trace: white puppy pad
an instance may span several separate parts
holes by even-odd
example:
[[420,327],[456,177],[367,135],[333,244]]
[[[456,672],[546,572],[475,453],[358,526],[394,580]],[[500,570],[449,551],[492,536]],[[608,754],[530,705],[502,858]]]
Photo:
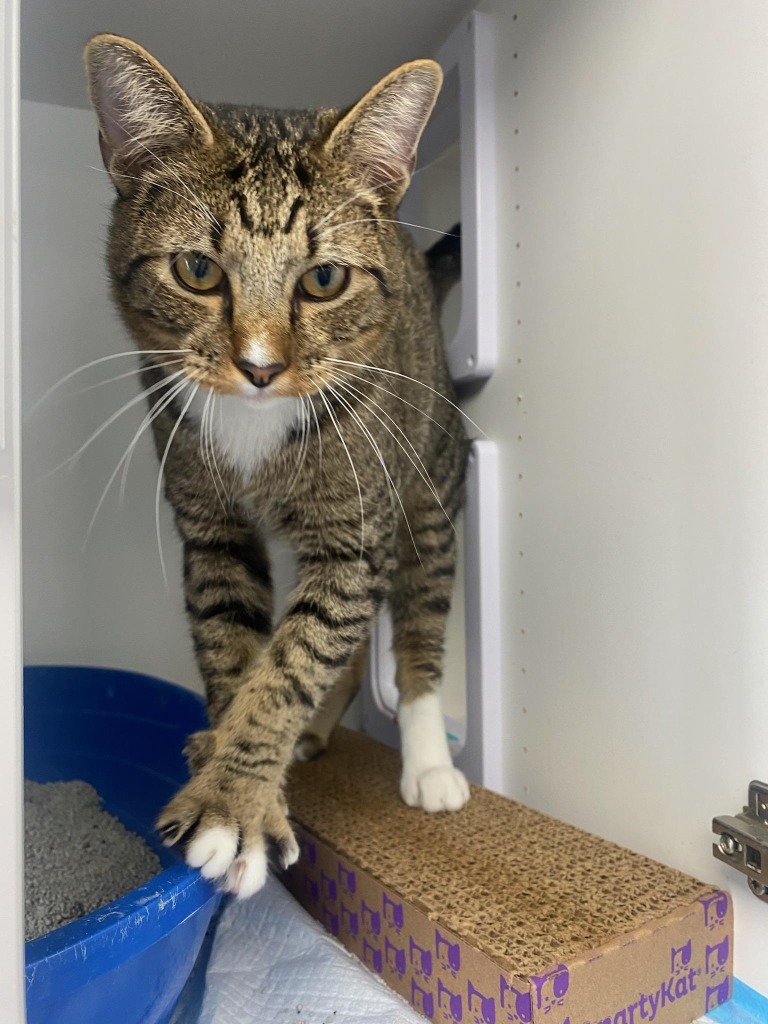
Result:
[[223,906],[213,937],[207,944],[171,1024],[297,1024],[423,1024],[423,1018],[323,930],[321,926],[309,916],[275,878],[269,877],[264,888],[251,899],[240,901],[228,899]]

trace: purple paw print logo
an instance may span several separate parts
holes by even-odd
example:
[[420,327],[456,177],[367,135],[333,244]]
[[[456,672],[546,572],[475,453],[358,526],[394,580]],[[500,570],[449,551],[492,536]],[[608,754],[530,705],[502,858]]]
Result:
[[692,940],[690,940],[679,948],[671,947],[671,972],[673,976],[679,976],[686,973],[690,965],[692,957]]
[[339,933],[339,915],[332,910],[331,908],[323,907],[322,916],[322,922],[327,931],[331,932],[334,937],[338,937]]
[[531,1024],[533,1017],[533,1010],[532,999],[530,990],[520,991],[512,984],[508,983],[505,977],[500,976],[500,1007],[506,1014],[506,1019],[509,1024]]
[[358,914],[345,906],[343,902],[341,904],[341,927],[343,931],[352,936],[358,936],[359,928]]
[[713,946],[706,945],[706,972],[709,979],[713,979],[726,974],[730,951],[729,937],[727,936],[719,943]]
[[304,887],[306,896],[311,904],[317,904],[319,900],[319,887],[318,882],[308,877],[304,877]]
[[562,1007],[569,985],[569,973],[567,968],[564,964],[560,964],[545,974],[531,977],[536,1008],[547,1014],[556,1006]]
[[389,927],[399,932],[403,928],[404,922],[404,913],[403,904],[393,900],[384,892],[382,900],[382,909],[384,920]]
[[706,1011],[708,1012],[724,1004],[729,999],[729,978],[725,978],[721,983],[715,986],[707,986],[706,993]]
[[377,974],[381,974],[383,967],[383,955],[381,950],[364,939],[363,942],[363,961],[366,965]]
[[361,903],[361,915],[363,928],[369,936],[379,936],[381,932],[381,913],[368,906],[364,900]]
[[433,994],[422,987],[414,980],[411,981],[411,1003],[416,1010],[431,1020],[434,1018],[434,998]]
[[416,975],[428,978],[432,975],[433,968],[432,951],[422,947],[411,937],[409,943],[409,951],[410,963],[414,970]]
[[336,901],[337,897],[337,884],[335,879],[327,875],[325,872],[321,871],[320,881],[322,894],[324,898],[330,901]]
[[316,844],[308,839],[300,838],[299,843],[302,859],[306,859],[313,867],[316,864],[317,854]]
[[438,1007],[444,1020],[460,1023],[463,1019],[462,1006],[462,995],[458,992],[454,992],[438,978],[437,998],[438,996]]
[[354,896],[356,889],[356,873],[346,868],[339,862],[338,869],[338,880],[343,894],[349,896]]
[[702,904],[704,911],[704,919],[705,925],[709,930],[713,930],[724,923],[728,910],[729,905],[727,893],[719,892],[707,897],[702,898],[698,901]]
[[460,969],[461,965],[461,960],[460,945],[457,943],[452,943],[436,928],[435,937],[436,957],[442,968],[450,973],[455,977]]
[[470,979],[467,990],[467,1008],[472,1024],[496,1024],[495,1000],[492,996],[488,996],[478,989]]
[[400,979],[404,976],[406,971],[406,954],[405,949],[397,946],[385,937],[385,962],[390,971],[399,975]]

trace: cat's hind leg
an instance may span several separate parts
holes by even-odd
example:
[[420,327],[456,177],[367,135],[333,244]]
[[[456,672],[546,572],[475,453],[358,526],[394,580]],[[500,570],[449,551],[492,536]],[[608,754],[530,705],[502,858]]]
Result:
[[367,640],[357,651],[333,688],[326,696],[300,736],[294,749],[294,760],[301,762],[312,760],[324,752],[327,748],[331,735],[359,690],[365,673],[368,650]]
[[441,509],[430,507],[409,517],[413,538],[408,534],[399,541],[399,561],[390,598],[394,636],[393,646],[397,664],[396,681],[399,694],[398,718],[401,735],[402,762],[401,796],[408,805],[421,807],[428,812],[459,810],[469,798],[469,787],[462,773],[453,766],[446,734],[439,691],[442,675],[445,633],[450,606],[456,555],[456,545],[452,526]]

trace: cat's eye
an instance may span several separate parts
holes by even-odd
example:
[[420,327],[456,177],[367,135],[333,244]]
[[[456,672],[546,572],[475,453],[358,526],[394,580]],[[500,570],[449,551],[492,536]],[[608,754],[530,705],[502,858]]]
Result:
[[337,297],[345,288],[349,279],[349,268],[332,264],[325,264],[314,267],[303,275],[299,281],[299,289],[303,296],[312,300],[325,300]]
[[217,263],[201,253],[188,251],[181,253],[172,260],[172,269],[178,282],[188,289],[199,292],[208,292],[219,288],[224,280],[224,271]]

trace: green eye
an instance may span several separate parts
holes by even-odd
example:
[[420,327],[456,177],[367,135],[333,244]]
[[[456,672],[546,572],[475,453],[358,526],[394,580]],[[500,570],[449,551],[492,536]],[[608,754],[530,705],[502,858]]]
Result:
[[215,290],[221,285],[225,276],[221,267],[208,257],[203,254],[194,252],[182,252],[172,260],[172,268],[177,281],[188,289],[199,292],[206,292]]
[[324,264],[313,268],[300,277],[299,288],[305,297],[315,300],[325,300],[337,297],[345,288],[349,279],[349,268],[337,266],[333,264]]

